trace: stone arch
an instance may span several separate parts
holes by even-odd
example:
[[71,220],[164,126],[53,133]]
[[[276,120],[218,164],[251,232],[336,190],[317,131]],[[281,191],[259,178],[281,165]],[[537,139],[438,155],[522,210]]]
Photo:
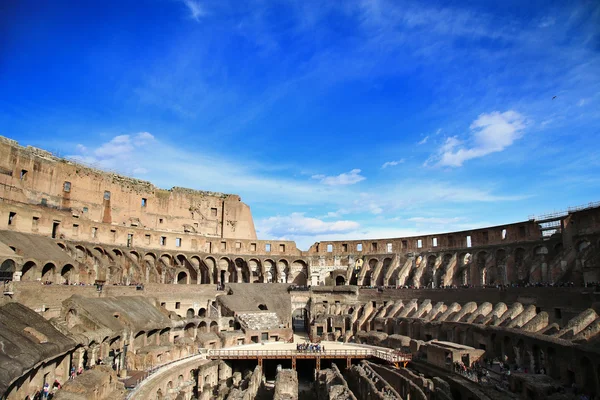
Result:
[[204,263],[209,274],[209,276],[212,276],[212,282],[217,283],[219,280],[217,267],[217,263],[214,257],[210,256],[204,259]]
[[335,279],[335,285],[337,286],[341,286],[345,285],[346,281],[344,276],[342,275],[338,275]]
[[144,346],[145,345],[146,337],[146,331],[142,330],[135,334],[133,342],[135,348],[138,349]]
[[278,281],[277,280],[277,273],[276,266],[274,261],[270,259],[267,259],[262,262],[263,268],[263,277],[265,283],[269,283]]
[[[240,281],[241,277],[239,273],[236,265],[234,261],[227,257],[222,257],[219,263],[219,268],[221,272],[220,273],[224,271],[228,272],[228,282],[232,283],[236,283]],[[226,259],[227,264],[224,263]]]
[[252,258],[246,262],[249,270],[250,276],[250,282],[253,283],[257,283],[262,281],[263,277],[261,264],[259,260],[255,258]]
[[383,286],[392,285],[385,279],[388,273],[390,267],[392,263],[392,258],[386,256],[383,260],[381,270],[376,278],[376,284],[379,286]]
[[493,285],[504,284],[506,281],[506,265],[507,253],[505,249],[498,249],[494,254],[494,266],[489,268],[486,272],[486,284]]
[[56,272],[56,267],[54,263],[49,262],[44,265],[44,266],[42,270],[41,277],[42,281],[50,281],[50,282],[54,281],[54,277]]
[[133,250],[132,249],[129,253],[130,256],[133,261],[137,263],[140,263],[141,259],[140,260],[140,255],[137,251]]
[[37,279],[38,273],[38,268],[36,262],[32,260],[29,260],[23,265],[21,270],[22,274],[21,276],[21,280],[26,281],[33,281]]
[[288,281],[289,272],[289,268],[287,260],[283,259],[282,259],[277,262],[277,268],[278,282],[281,283],[287,283]]
[[194,331],[196,327],[197,326],[193,323],[189,323],[185,325],[184,329],[184,333],[185,337],[192,338],[196,337],[195,336],[195,332]]
[[177,275],[176,282],[174,283],[181,284],[188,284],[188,281],[189,277],[186,271],[179,271]]
[[474,262],[471,264],[470,273],[470,279],[472,285],[485,285],[487,282],[487,278],[486,259],[488,255],[488,251],[482,250],[476,253]]
[[206,310],[207,309],[203,307],[198,310],[198,317],[203,318],[205,318],[207,313]]
[[0,266],[0,279],[3,281],[8,280],[12,280],[13,278],[14,273],[16,270],[16,264],[14,260],[10,259],[5,259]]
[[210,324],[210,331],[214,333],[218,333],[219,331],[219,327],[217,322],[216,321],[212,321]]
[[60,274],[63,280],[68,284],[72,282],[76,277],[76,272],[74,266],[70,264],[65,264],[61,270]]
[[87,255],[87,252],[84,246],[77,244],[79,245],[75,245],[75,259],[78,261],[83,262],[85,259]]
[[164,253],[160,255],[160,258],[164,264],[170,267],[174,266],[173,262],[173,258],[171,254],[167,253]]
[[240,281],[243,283],[250,283],[250,277],[251,279],[249,267],[246,262],[243,258],[237,257],[234,262],[235,263],[235,267],[240,275]]
[[306,286],[308,282],[308,267],[306,263],[302,260],[296,260],[291,263],[290,269],[290,273],[288,277],[288,282],[291,282],[296,285],[301,286]]
[[516,273],[516,277],[518,281],[524,281],[528,279],[529,272],[526,267],[526,259],[527,251],[522,247],[517,247],[514,252],[514,261]]
[[453,256],[451,253],[447,253],[442,256],[442,261],[436,272],[434,274],[434,283],[436,288],[442,287],[446,285],[447,278],[446,276],[448,271],[448,267]]
[[191,319],[195,317],[195,312],[193,308],[188,308],[186,312],[186,317],[187,319]]
[[420,286],[424,288],[431,288],[434,281],[434,270],[437,260],[438,255],[432,254],[427,256],[422,274],[421,273]]
[[198,326],[198,333],[208,333],[209,329],[208,325],[206,321],[201,321]]
[[205,263],[201,259],[198,255],[193,255],[195,256],[190,257],[189,262],[198,273],[198,283],[205,284],[210,283],[210,273]]

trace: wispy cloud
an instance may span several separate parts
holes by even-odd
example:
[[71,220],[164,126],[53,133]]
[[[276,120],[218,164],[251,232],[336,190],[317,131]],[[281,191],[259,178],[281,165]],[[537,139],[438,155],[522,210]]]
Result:
[[293,236],[308,236],[337,233],[344,233],[355,230],[360,226],[358,222],[347,220],[341,220],[330,222],[324,221],[320,219],[305,216],[304,213],[293,213],[286,216],[275,216],[263,219],[257,220],[257,231],[266,236],[271,237],[281,238]]
[[347,173],[342,173],[338,175],[334,176],[328,176],[321,174],[313,175],[312,178],[317,180],[321,183],[327,185],[333,186],[342,185],[352,185],[362,181],[366,179],[364,176],[360,175],[361,171],[360,169],[354,169]]
[[182,1],[187,8],[190,13],[190,17],[198,22],[200,21],[200,18],[205,16],[206,12],[200,1],[196,0],[182,0]]
[[470,126],[471,131],[468,136],[466,142],[461,141],[457,136],[447,138],[440,148],[436,156],[438,160],[437,164],[441,166],[460,167],[466,161],[504,150],[522,136],[525,125],[525,117],[515,111],[510,110],[502,113],[496,111],[494,112],[481,114]]
[[429,138],[429,136],[426,136],[416,144],[421,145],[426,144]]
[[405,159],[399,159],[401,160],[391,161],[386,162],[380,167],[383,169],[388,168],[386,167],[396,166],[405,162]]

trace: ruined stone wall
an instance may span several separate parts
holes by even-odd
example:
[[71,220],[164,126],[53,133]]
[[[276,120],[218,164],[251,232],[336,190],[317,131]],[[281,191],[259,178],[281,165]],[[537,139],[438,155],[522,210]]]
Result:
[[275,383],[273,400],[298,400],[298,378],[296,370],[284,369],[279,371],[276,378]]
[[357,400],[353,393],[351,391],[345,379],[339,370],[336,364],[332,364],[332,368],[330,369],[321,370],[317,371],[317,377],[315,383],[317,398],[319,400]]
[[359,365],[355,365],[346,371],[347,380],[350,388],[357,398],[366,399],[395,400],[401,400],[402,398],[398,392],[364,361]]
[[262,369],[260,366],[256,366],[254,370],[247,378],[241,380],[241,373],[238,372],[234,373],[234,378],[239,377],[234,380],[233,385],[235,386],[227,396],[227,400],[254,400],[256,397],[258,392],[262,385]]
[[[254,225],[249,207],[240,201],[240,196],[181,188],[166,190],[157,188],[148,182],[94,169],[68,160],[58,158],[46,151],[30,147],[25,148],[6,138],[0,138],[0,194],[2,215],[7,214],[0,222],[0,229],[10,228],[20,231],[51,235],[54,221],[60,222],[57,234],[67,238],[90,237],[104,243],[115,242],[109,229],[99,229],[112,226],[135,228],[159,232],[176,232],[223,238],[256,239]],[[159,247],[159,234],[148,245],[154,247]],[[10,211],[16,213],[8,224]],[[136,240],[146,240],[140,234]],[[99,231],[92,234],[94,225]],[[73,225],[80,225],[78,230]]]
[[[541,239],[541,233],[536,221],[530,220],[516,223],[465,231],[411,237],[367,240],[336,241],[318,242],[312,245],[308,252],[317,255],[327,255],[331,253],[341,256],[354,255],[360,256],[368,254],[378,254],[421,251],[434,251],[460,248],[477,247],[495,245],[504,245],[532,241],[537,241]],[[470,237],[469,244],[466,237]]]

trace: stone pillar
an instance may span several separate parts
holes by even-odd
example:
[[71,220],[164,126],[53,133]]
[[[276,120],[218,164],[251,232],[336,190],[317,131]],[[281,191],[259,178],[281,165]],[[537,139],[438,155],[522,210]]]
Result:
[[86,367],[90,368],[96,365],[97,355],[98,351],[98,347],[99,346],[95,345],[91,347],[87,350],[88,356],[87,358],[88,360],[88,364]]
[[84,359],[85,349],[83,348],[79,348],[73,352],[72,357],[71,365],[77,370],[81,369],[79,368],[84,368]]
[[227,270],[224,274],[224,282],[222,282],[223,284],[228,283],[229,283],[229,276],[230,274]]

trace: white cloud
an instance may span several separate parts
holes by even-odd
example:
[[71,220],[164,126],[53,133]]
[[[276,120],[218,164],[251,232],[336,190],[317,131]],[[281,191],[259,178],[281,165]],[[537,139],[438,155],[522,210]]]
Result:
[[396,166],[405,162],[405,159],[399,159],[401,160],[393,161],[389,161],[384,163],[381,168],[384,169],[391,166]]
[[286,216],[276,216],[264,219],[258,220],[256,224],[258,232],[263,236],[273,237],[277,238],[295,236],[307,236],[338,233],[343,233],[358,229],[360,225],[356,221],[343,220],[328,222],[321,220],[317,218],[307,217],[302,213],[293,213]]
[[365,177],[360,175],[361,169],[354,169],[347,173],[342,173],[336,176],[327,176],[322,174],[314,175],[313,174],[312,178],[318,180],[322,183],[326,185],[334,186],[341,185],[350,185],[355,184],[366,179]]
[[422,140],[417,143],[419,145],[421,145],[426,144],[429,138],[429,136],[425,136]]
[[425,224],[440,225],[455,224],[461,221],[463,219],[459,217],[444,218],[434,217],[414,217],[406,219],[417,224]]
[[440,149],[437,156],[439,165],[443,166],[458,167],[468,160],[485,156],[492,153],[501,151],[512,144],[521,137],[525,126],[525,119],[522,115],[515,111],[510,110],[502,113],[496,111],[488,114],[481,114],[470,126],[471,133],[465,144],[456,137],[448,137]]
[[188,9],[190,13],[191,18],[197,21],[199,21],[201,17],[205,16],[206,12],[200,2],[196,0],[182,0],[185,5]]
[[584,106],[587,102],[587,99],[580,99],[578,103],[576,104],[580,107]]

